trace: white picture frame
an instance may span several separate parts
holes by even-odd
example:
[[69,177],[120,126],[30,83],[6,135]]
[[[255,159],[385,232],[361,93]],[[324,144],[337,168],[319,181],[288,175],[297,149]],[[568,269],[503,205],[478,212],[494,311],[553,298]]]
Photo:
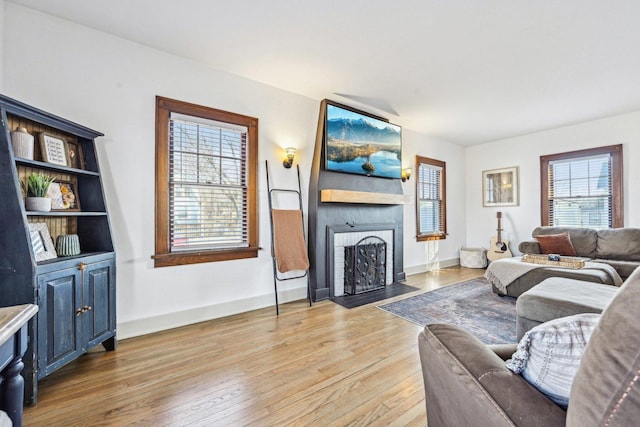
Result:
[[518,167],[508,167],[506,168],[482,171],[482,198],[484,207],[519,206],[519,186]]
[[29,231],[32,248],[37,262],[57,258],[57,254],[50,234],[46,223],[29,223]]
[[65,139],[46,133],[41,133],[40,138],[42,157],[45,162],[63,166],[70,166],[69,154],[67,145]]

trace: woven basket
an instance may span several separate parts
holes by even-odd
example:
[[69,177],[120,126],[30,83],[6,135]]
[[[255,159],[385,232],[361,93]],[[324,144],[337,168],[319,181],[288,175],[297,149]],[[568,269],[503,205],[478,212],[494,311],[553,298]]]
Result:
[[487,268],[487,250],[484,248],[472,248],[462,247],[460,250],[460,264],[462,267],[473,268]]
[[522,261],[530,263],[540,264],[573,269],[580,269],[584,267],[585,263],[583,259],[571,257],[560,257],[560,261],[555,261],[549,260],[548,255],[528,254],[522,255]]

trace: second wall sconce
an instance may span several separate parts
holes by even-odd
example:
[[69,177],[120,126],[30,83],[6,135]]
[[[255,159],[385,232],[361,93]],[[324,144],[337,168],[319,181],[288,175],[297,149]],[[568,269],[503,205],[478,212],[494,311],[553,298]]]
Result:
[[289,167],[290,169],[293,164],[293,163],[296,151],[296,148],[292,147],[289,147],[285,149],[286,158],[283,161],[283,166],[288,169]]
[[404,168],[403,167],[401,176],[402,182],[405,182],[410,179],[410,177],[412,173],[412,169],[410,168]]

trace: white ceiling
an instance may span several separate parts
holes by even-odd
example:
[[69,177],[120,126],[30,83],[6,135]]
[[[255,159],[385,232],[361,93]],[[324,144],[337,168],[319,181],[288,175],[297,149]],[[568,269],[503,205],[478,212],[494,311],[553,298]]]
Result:
[[[392,0],[223,0],[118,0],[104,1],[72,0],[11,0],[17,3],[173,54],[192,59],[216,68],[319,100],[327,98],[369,110],[407,128],[464,145],[471,145],[640,109],[640,0]],[[336,94],[350,95],[351,99]]]

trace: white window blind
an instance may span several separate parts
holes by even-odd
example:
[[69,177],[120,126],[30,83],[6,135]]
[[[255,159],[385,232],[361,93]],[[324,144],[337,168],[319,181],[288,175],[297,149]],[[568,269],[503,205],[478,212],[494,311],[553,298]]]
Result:
[[435,235],[444,236],[445,232],[444,206],[443,193],[443,167],[424,163],[419,163],[418,168],[417,197],[418,209],[417,208],[418,222],[418,235]]
[[612,224],[612,159],[610,154],[597,155],[563,160],[550,161],[548,166],[549,224],[556,226],[574,226],[596,228],[610,228]]
[[170,250],[174,252],[241,247],[249,247],[248,236],[247,136],[248,128],[180,114],[171,113],[169,124],[169,164]]

